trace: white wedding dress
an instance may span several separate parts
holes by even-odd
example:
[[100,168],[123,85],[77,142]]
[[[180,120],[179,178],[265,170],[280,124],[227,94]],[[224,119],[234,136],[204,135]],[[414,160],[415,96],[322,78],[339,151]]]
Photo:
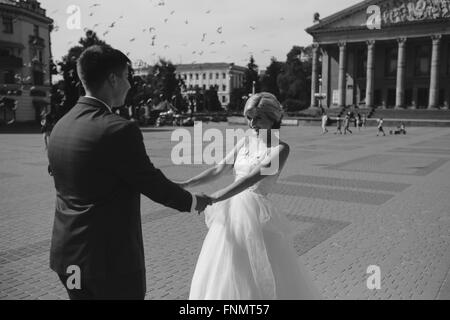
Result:
[[[309,274],[298,257],[292,244],[292,229],[286,217],[275,209],[267,197],[271,187],[275,184],[279,174],[268,176],[255,185],[225,201],[216,203],[205,210],[205,220],[209,230],[205,239],[197,262],[190,289],[189,300],[237,300],[276,299],[321,299],[319,292],[315,287]],[[239,179],[248,174],[267,154],[267,149],[250,154],[248,146],[243,146],[238,152],[234,166],[235,179]]]

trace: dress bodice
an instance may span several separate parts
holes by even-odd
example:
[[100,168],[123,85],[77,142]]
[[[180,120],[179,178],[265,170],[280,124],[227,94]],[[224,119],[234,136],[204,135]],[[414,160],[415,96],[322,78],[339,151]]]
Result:
[[[256,138],[252,138],[239,149],[234,165],[234,169],[235,181],[246,176],[260,163],[267,157],[269,156],[269,151],[275,148],[267,148],[266,145]],[[277,169],[277,173],[272,175],[268,175],[263,179],[249,188],[249,190],[266,196],[269,193],[279,176],[279,172]]]

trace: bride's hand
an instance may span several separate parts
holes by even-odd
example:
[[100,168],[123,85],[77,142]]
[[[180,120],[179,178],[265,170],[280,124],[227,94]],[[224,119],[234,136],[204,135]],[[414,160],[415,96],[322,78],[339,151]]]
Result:
[[218,194],[217,193],[213,193],[215,194],[210,195],[211,201],[212,199],[212,204],[213,204],[220,201],[219,198]]

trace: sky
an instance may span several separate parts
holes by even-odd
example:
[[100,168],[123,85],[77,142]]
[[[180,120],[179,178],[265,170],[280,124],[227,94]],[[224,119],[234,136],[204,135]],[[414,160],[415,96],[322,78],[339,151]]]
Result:
[[305,46],[312,44],[312,37],[305,32],[306,28],[313,25],[313,16],[316,11],[323,18],[362,1],[360,0],[178,0],[121,0],[40,0],[42,7],[47,10],[47,16],[53,19],[57,28],[52,34],[52,52],[54,59],[58,61],[84,34],[86,28],[94,30],[99,37],[114,47],[128,54],[130,59],[135,62],[141,60],[153,65],[160,57],[170,60],[173,64],[186,63],[225,62],[245,66],[252,54],[259,69],[265,69],[270,63],[271,56],[280,61],[285,61],[287,54],[294,45]]

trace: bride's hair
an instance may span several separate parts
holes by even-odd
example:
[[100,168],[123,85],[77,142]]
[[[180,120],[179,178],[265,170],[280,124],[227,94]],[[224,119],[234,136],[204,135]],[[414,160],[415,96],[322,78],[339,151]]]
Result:
[[252,95],[247,101],[244,110],[244,117],[250,109],[255,109],[259,113],[264,113],[266,116],[274,121],[271,129],[280,129],[283,116],[283,112],[282,107],[280,103],[276,97],[272,94],[267,92],[263,92]]

